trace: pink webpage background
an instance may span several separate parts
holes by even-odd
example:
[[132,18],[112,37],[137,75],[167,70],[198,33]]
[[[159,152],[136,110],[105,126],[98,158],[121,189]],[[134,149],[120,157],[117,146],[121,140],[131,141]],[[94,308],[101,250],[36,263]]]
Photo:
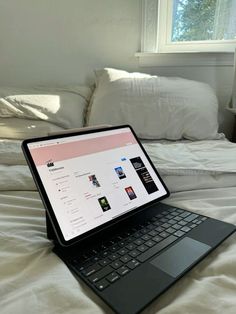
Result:
[[80,140],[62,144],[57,144],[46,147],[42,147],[30,149],[31,154],[34,161],[37,166],[45,165],[50,161],[56,162],[90,154],[96,153],[108,150],[115,148],[126,146],[132,144],[138,144],[131,132],[117,134],[85,140]]

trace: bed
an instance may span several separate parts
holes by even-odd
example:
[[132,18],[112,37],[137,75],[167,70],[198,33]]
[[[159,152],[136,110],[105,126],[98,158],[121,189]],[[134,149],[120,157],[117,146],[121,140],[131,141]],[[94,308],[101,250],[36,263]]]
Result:
[[[108,113],[98,116],[97,106],[103,106],[106,101],[97,81],[95,92],[85,88],[70,88],[44,91],[40,90],[32,91],[26,101],[25,95],[30,93],[23,93],[16,90],[11,93],[5,89],[2,93],[0,132],[0,248],[0,306],[2,314],[21,313],[82,313],[112,313],[112,311],[81,282],[76,279],[66,266],[52,251],[52,244],[46,237],[45,211],[20,148],[21,139],[59,131],[84,125],[84,112],[87,119],[86,125],[105,123],[117,124],[126,121],[122,112],[126,109],[127,88],[126,90],[119,80],[119,93],[113,93],[114,105],[117,111],[113,116],[117,121],[107,120]],[[142,118],[137,125],[132,114],[127,121],[134,125],[147,151],[171,192],[171,196],[163,202],[235,224],[236,224],[236,145],[228,141],[223,135],[218,133],[214,121],[205,126],[204,133],[209,135],[202,139],[198,130],[197,138],[193,138],[197,128],[191,119],[192,129],[188,131],[188,125],[181,129],[176,121],[172,121],[176,131],[165,129],[165,135],[158,136],[153,125],[148,131],[142,124]],[[236,251],[235,234],[224,242],[212,253],[157,300],[152,303],[143,313],[235,313],[236,305]],[[38,95],[46,96],[46,103],[51,103],[51,107],[41,106],[42,100]],[[117,94],[122,95],[121,108],[116,103]],[[140,83],[140,76],[145,80],[151,78],[140,75],[134,79]],[[209,106],[212,106],[213,96],[209,91]],[[63,111],[63,98],[66,103],[67,110]],[[110,74],[109,82],[114,84],[114,78]],[[209,113],[213,121],[215,109]],[[75,115],[77,109],[77,119],[73,120]],[[73,112],[72,118],[67,112]],[[101,83],[101,72],[98,76]],[[114,107],[109,109],[114,113]],[[169,94],[167,99],[172,99]],[[115,70],[111,74],[117,74]]]

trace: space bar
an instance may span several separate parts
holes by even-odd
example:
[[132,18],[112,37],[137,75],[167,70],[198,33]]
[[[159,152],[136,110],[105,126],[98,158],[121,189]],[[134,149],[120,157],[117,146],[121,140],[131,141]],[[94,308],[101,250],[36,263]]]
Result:
[[158,243],[148,250],[140,255],[136,258],[139,262],[143,262],[150,258],[157,253],[173,242],[178,238],[172,235],[167,238],[166,238],[162,241]]

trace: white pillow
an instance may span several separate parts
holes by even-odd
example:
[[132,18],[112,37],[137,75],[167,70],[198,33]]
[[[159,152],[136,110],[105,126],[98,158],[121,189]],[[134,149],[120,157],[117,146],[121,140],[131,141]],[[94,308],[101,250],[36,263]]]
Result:
[[35,137],[46,136],[50,133],[53,132],[58,132],[64,130],[64,128],[62,128],[51,123],[43,121],[32,120],[28,119],[8,118],[0,118],[0,138],[9,139],[16,139],[18,140]]
[[97,80],[96,87],[89,106],[87,121],[87,125],[110,124],[114,125],[127,123],[132,125],[138,136],[144,139],[164,139],[177,140],[183,138],[194,140],[211,139],[216,139],[222,137],[218,132],[218,102],[215,94],[211,88],[207,84],[180,78],[162,77],[139,73],[131,73],[114,69],[106,68],[95,72]]
[[64,128],[76,128],[84,126],[84,113],[91,95],[91,90],[87,87],[49,88],[44,88],[42,87],[30,89],[9,87],[7,88],[0,88],[0,118],[12,117],[42,120],[53,123]]

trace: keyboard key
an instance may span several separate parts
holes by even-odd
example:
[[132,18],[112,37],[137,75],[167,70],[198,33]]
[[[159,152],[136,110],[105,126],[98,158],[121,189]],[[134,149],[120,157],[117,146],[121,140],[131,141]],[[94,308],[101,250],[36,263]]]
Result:
[[97,245],[96,248],[97,251],[100,252],[107,249],[107,248],[104,244],[104,243]]
[[163,216],[164,215],[167,215],[168,213],[168,211],[162,211]]
[[111,240],[107,241],[107,243],[106,243],[108,246],[109,247],[115,244],[117,242],[113,239],[109,239]]
[[109,282],[105,279],[98,281],[95,285],[97,289],[99,289],[101,291],[105,289],[105,288],[109,286]]
[[159,236],[162,236],[160,237],[165,238],[169,236],[170,235],[166,232],[164,231],[160,233]]
[[202,217],[201,220],[204,221],[208,219],[208,217]]
[[172,243],[178,238],[172,235],[167,238],[166,238],[162,241],[156,244],[151,248],[149,249],[145,252],[138,256],[137,259],[138,261],[143,262],[150,258]]
[[113,271],[113,268],[109,265],[105,267],[100,270],[94,274],[88,277],[89,281],[93,283],[97,282],[98,281],[109,274]]
[[154,229],[158,232],[160,232],[164,231],[164,228],[160,227],[158,227]]
[[132,235],[136,238],[140,238],[143,234],[142,233],[138,231],[139,232],[137,232]]
[[127,245],[128,242],[132,242],[136,239],[134,238],[136,237],[130,236],[125,239]]
[[162,218],[159,220],[163,223],[165,223],[169,220],[166,218]]
[[121,247],[124,247],[125,246],[127,242],[122,240],[123,241],[121,241],[117,244]]
[[159,226],[163,223],[159,221],[159,220],[155,222],[154,223],[155,226]]
[[151,240],[150,240],[146,242],[145,241],[145,245],[149,247],[151,247],[155,245],[155,242]]
[[126,263],[130,261],[131,259],[132,258],[128,255],[125,255],[121,257],[120,260],[121,261],[124,263]]
[[186,211],[179,215],[180,217],[185,218],[190,215],[190,213]]
[[90,252],[86,252],[85,254],[84,252],[82,256],[84,260],[86,260],[90,258],[91,256],[92,255],[88,253]]
[[140,245],[144,243],[145,242],[141,239],[138,239],[133,242],[137,245]]
[[99,265],[104,266],[109,264],[110,262],[111,261],[107,258],[105,259],[103,259],[99,261]]
[[117,270],[117,273],[122,276],[123,276],[129,272],[130,270],[125,266],[123,266]]
[[176,230],[175,229],[170,227],[171,228],[169,228],[165,231],[171,234],[175,232]]
[[120,247],[117,245],[112,245],[111,247],[110,245],[110,249],[109,247],[110,251],[115,252],[118,250],[119,250]]
[[119,258],[120,256],[118,254],[114,253],[110,255],[109,254],[109,258],[112,262],[113,261]]
[[140,224],[138,225],[139,231],[145,227],[145,225],[144,224]]
[[92,256],[94,257],[90,258],[90,260],[93,264],[94,263],[98,262],[100,258],[98,257],[100,256]]
[[188,232],[191,230],[190,228],[185,226],[186,227],[181,228],[181,231]]
[[193,224],[189,226],[191,229],[195,228],[197,225],[198,224]]
[[109,253],[108,251],[103,251],[102,253],[101,251],[101,256],[105,258],[106,257],[108,257]]
[[76,266],[79,271],[81,271],[85,269],[94,264],[94,263],[89,262],[91,261],[83,262],[82,260],[82,263],[80,257],[78,261],[76,257],[73,261],[73,262]]
[[132,244],[130,244],[125,247],[129,250],[131,250],[135,249],[136,245],[131,243]]
[[178,224],[182,225],[180,226],[184,226],[189,223],[183,220],[181,221],[179,221]]
[[157,235],[159,233],[157,231],[153,230],[148,233],[148,234],[153,237]]
[[100,265],[96,263],[96,264],[93,265],[88,267],[89,268],[85,268],[82,272],[83,275],[87,277],[91,275],[100,269],[101,269]]
[[139,255],[140,253],[140,251],[134,250],[132,251],[130,251],[129,254],[131,257],[135,257]]
[[118,235],[114,238],[116,239],[115,242],[116,243],[120,241],[120,240],[124,240],[123,239],[121,235]]
[[171,225],[176,224],[176,220],[172,219],[171,219],[167,222]]
[[149,233],[147,232],[151,231],[147,229],[148,228],[144,228],[139,231],[143,234]]
[[179,230],[175,232],[174,235],[178,237],[180,237],[184,235],[185,233],[182,231]]
[[93,256],[98,254],[98,252],[96,248],[94,247],[95,248],[91,248],[90,252]]
[[123,236],[124,234],[124,238],[131,236],[131,232],[132,234],[131,230],[129,231],[124,232]]
[[121,261],[117,260],[118,261],[114,261],[111,265],[114,269],[116,269],[120,268],[123,264]]
[[144,241],[148,241],[151,237],[148,235],[146,234],[141,237]]
[[173,227],[173,228],[177,230],[181,229],[182,227],[182,225],[176,224],[171,226]]
[[112,273],[108,276],[105,278],[111,283],[112,283],[119,279],[121,277],[115,272]]
[[177,216],[172,219],[174,219],[178,222],[182,220],[182,218]]
[[166,229],[170,227],[170,224],[169,223],[165,223],[162,225],[163,226],[161,227]]
[[139,265],[141,264],[136,260],[135,261],[134,259],[130,261],[126,266],[130,268],[130,269],[134,269],[135,268]]
[[156,242],[161,242],[159,241],[163,240],[160,236],[156,236],[153,238],[151,239],[154,240]]
[[119,253],[121,255],[125,255],[128,251],[124,248],[120,249],[117,253]]
[[153,224],[149,224],[146,228],[150,231],[154,229],[155,227],[155,225]]
[[137,251],[138,250],[141,252],[143,252],[147,250],[148,248],[146,245],[142,244],[142,245],[137,247]]
[[184,219],[185,221],[190,222],[198,217],[199,215],[196,214],[192,214],[190,215]]
[[158,219],[156,217],[152,217],[150,220],[150,221],[154,222]]

